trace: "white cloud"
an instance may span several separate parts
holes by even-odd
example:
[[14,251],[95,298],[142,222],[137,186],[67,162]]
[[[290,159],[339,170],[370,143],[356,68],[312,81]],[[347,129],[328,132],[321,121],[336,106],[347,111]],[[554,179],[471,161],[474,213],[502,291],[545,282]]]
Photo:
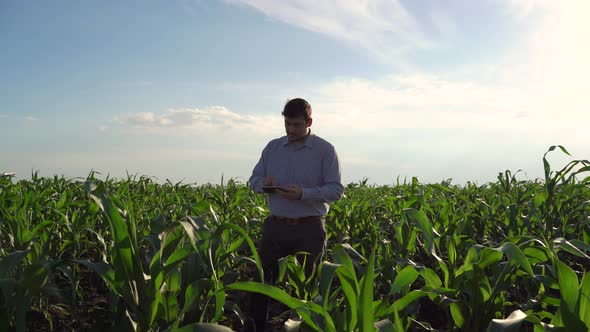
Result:
[[558,1],[550,0],[503,0],[500,2],[507,6],[507,10],[511,14],[518,19],[524,19],[527,17],[537,8],[547,9],[554,5]]
[[276,127],[280,122],[280,118],[276,116],[256,115],[245,115],[234,112],[222,106],[215,106],[201,109],[197,108],[171,108],[161,113],[148,112],[129,114],[115,119],[114,122],[124,126],[128,126],[133,128],[147,130],[160,130],[167,131],[171,133],[177,130],[187,130],[192,131],[196,130],[202,134],[211,132],[228,131],[226,133],[247,131],[254,133],[264,133],[269,131],[269,125]]
[[516,127],[522,125],[522,121],[532,121],[524,116],[527,109],[526,101],[521,98],[517,89],[501,86],[488,86],[475,83],[446,80],[441,77],[423,74],[389,76],[376,82],[363,79],[343,79],[334,81],[318,88],[315,108],[319,110],[315,115],[319,127],[325,123],[330,127],[351,129],[370,132],[376,134],[396,128],[460,128],[471,127],[493,128]]
[[316,121],[318,125],[322,122],[333,123],[338,127],[374,130],[392,128],[519,128],[571,129],[561,135],[565,137],[574,135],[575,130],[582,131],[585,123],[590,122],[590,46],[590,22],[584,16],[590,9],[590,2],[585,0],[562,2],[532,1],[510,1],[510,5],[528,10],[539,9],[538,18],[531,21],[530,31],[523,43],[512,52],[498,57],[493,64],[471,64],[463,67],[463,78],[453,74],[459,70],[454,68],[448,75],[416,71],[410,75],[391,75],[379,79],[351,78],[338,79],[315,88],[316,108],[324,110],[317,113],[316,118],[324,117],[326,121]]
[[590,2],[582,0],[548,2],[544,1],[534,2],[541,10],[536,21],[531,22],[530,32],[520,47],[507,54],[501,66],[500,74],[504,77],[504,83],[518,89],[517,100],[526,101],[527,107],[521,110],[531,116],[542,117],[544,125],[549,128],[567,128],[584,131],[583,124],[590,121],[590,62],[590,45],[585,41],[590,40],[590,23],[584,14],[590,11]]
[[508,10],[514,15],[518,18],[523,18],[529,15],[533,9],[535,5],[536,0],[507,0],[506,3],[508,6]]
[[[442,46],[451,47],[447,43],[464,33],[460,25],[464,18],[464,1],[450,1],[444,6],[413,4],[409,6],[405,5],[403,0],[379,0],[363,1],[341,0],[224,0],[229,3],[247,6],[254,9],[275,20],[310,31],[322,34],[360,48],[376,58],[397,68],[412,68],[412,59],[407,57],[414,50],[434,50]],[[552,0],[492,0],[493,7],[488,3],[483,4],[481,12],[474,12],[473,15],[487,15],[486,11],[503,11],[509,16],[521,21],[530,16],[536,9],[549,10],[557,3],[563,3]],[[429,31],[429,27],[433,27],[435,31]]]
[[386,168],[390,168],[395,165],[393,163],[376,159],[370,156],[360,153],[350,153],[349,151],[343,150],[344,152],[338,154],[339,159],[343,164],[356,166],[357,167],[371,167],[383,169]]
[[[590,23],[584,16],[590,9],[590,2],[584,0],[550,3],[536,1],[526,14],[535,9],[539,9],[523,41],[513,52],[496,57],[491,64],[470,64],[458,69],[452,68],[448,74],[434,75],[425,71],[417,71],[410,75],[390,75],[378,79],[358,78],[340,78],[312,89],[315,113],[314,126],[332,136],[338,147],[349,149],[349,165],[354,167],[359,159],[363,160],[367,147],[375,150],[365,159],[392,164],[393,173],[426,176],[431,182],[438,176],[453,177],[461,181],[479,179],[492,180],[488,177],[504,169],[523,169],[533,178],[542,175],[542,165],[538,160],[550,145],[563,144],[578,158],[587,158],[587,141],[590,137],[586,127],[590,119],[590,46],[585,40],[590,40]],[[379,168],[368,165],[357,171],[359,175],[375,172],[375,176],[383,176]]]
[[38,121],[39,119],[39,118],[32,116],[25,116],[24,119],[28,121]]
[[584,98],[587,102],[590,89],[590,44],[586,41],[590,39],[590,21],[587,20],[586,15],[590,10],[590,2],[585,0],[560,2],[553,6],[546,16],[539,28],[533,34],[528,46],[530,50],[530,60],[522,64],[532,74],[531,83],[536,83],[535,88],[544,88],[553,94],[558,96],[564,92],[568,96],[559,96],[570,98]]
[[[411,74],[394,74],[375,79],[360,77],[338,78],[299,92],[308,96],[314,108],[314,129],[333,137],[369,134],[375,138],[387,138],[397,129],[451,129],[488,130],[493,129],[497,132],[506,129],[513,133],[536,135],[543,132],[551,133],[550,137],[560,137],[568,140],[584,129],[584,123],[590,122],[590,60],[590,48],[583,40],[590,40],[590,24],[583,18],[583,13],[590,9],[590,2],[571,2],[551,8],[547,4],[536,1],[533,5],[544,10],[545,15],[530,37],[530,41],[522,45],[512,54],[491,64],[466,65],[463,70],[471,75],[458,79],[456,75],[433,74],[417,71]],[[173,133],[186,128],[192,133],[218,133],[223,130],[228,135],[245,132],[270,136],[280,135],[282,127],[279,116],[260,114],[243,115],[223,107],[170,109],[161,113],[137,113],[120,118],[119,123],[137,128],[162,130]],[[299,4],[304,11],[312,7],[307,1],[273,3],[250,1],[248,5],[257,6],[271,12]],[[373,158],[348,154],[352,163]],[[353,4],[341,4],[336,10],[350,9]],[[449,25],[448,30],[455,29],[442,17],[440,25]],[[464,138],[462,144],[472,143],[472,138]],[[536,141],[526,138],[526,142]]]
[[[314,131],[335,143],[350,181],[372,174],[377,180],[383,182],[399,174],[420,176],[428,181],[451,177],[460,180],[492,179],[500,170],[528,169],[533,178],[543,170],[539,159],[549,145],[563,144],[578,157],[587,150],[584,144],[590,137],[585,127],[590,120],[590,45],[584,41],[590,39],[590,25],[583,15],[589,11],[590,4],[587,0],[549,3],[544,1],[506,1],[501,3],[514,10],[515,19],[535,18],[527,28],[531,34],[511,53],[489,58],[491,63],[479,63],[450,68],[448,73],[431,74],[425,69],[406,74],[384,74],[381,78],[358,77],[337,78],[296,93],[308,97],[314,108]],[[255,8],[278,20],[353,43],[358,42],[375,54],[398,51],[388,49],[379,41],[391,33],[404,47],[425,47],[429,45],[413,18],[395,1],[392,6],[400,6],[400,25],[394,28],[378,22],[386,16],[394,16],[394,11],[381,13],[373,10],[382,2],[334,2],[232,0]],[[186,131],[196,134],[217,133],[202,139],[201,143],[226,139],[226,135],[247,133],[279,136],[282,128],[279,116],[260,114],[243,115],[223,107],[202,108],[173,108],[160,113],[138,113],[120,117],[117,123],[144,130],[159,130],[168,134]],[[443,12],[428,12],[433,25],[446,36],[461,32],[452,17]],[[544,15],[530,15],[538,8]],[[263,146],[265,140],[258,137],[256,142]],[[334,6],[334,12],[327,9],[328,5]],[[202,153],[215,160],[214,155]],[[355,13],[354,6],[361,6]]]
[[330,0],[289,0],[285,1],[265,0],[226,0],[226,2],[247,5],[274,19],[311,31],[323,34],[339,40],[345,41],[355,46],[360,46],[381,59],[386,60],[393,56],[399,55],[409,49],[430,47],[434,44],[420,30],[417,21],[403,6],[399,0],[348,1]]

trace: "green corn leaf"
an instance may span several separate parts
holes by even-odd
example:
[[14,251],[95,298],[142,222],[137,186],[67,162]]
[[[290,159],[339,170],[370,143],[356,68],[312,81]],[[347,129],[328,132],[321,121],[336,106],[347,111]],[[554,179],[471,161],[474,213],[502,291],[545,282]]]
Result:
[[465,325],[465,316],[464,311],[460,304],[456,302],[452,302],[450,305],[450,309],[451,315],[455,323],[458,327],[463,328]]
[[214,321],[218,321],[221,317],[223,311],[223,307],[225,303],[225,292],[223,288],[223,285],[221,281],[216,282],[215,301],[215,308]]
[[529,276],[533,277],[534,273],[531,266],[529,261],[524,254],[520,248],[511,242],[508,242],[496,249],[499,250],[508,256],[514,262],[524,270]]
[[105,191],[103,182],[93,189],[95,190],[89,191],[90,195],[97,203],[105,213],[110,224],[114,240],[115,247],[113,249],[113,266],[115,270],[115,277],[123,280],[128,283],[129,291],[126,299],[129,305],[135,306],[140,305],[139,294],[143,292],[139,290],[143,284],[143,271],[136,270],[136,264],[141,270],[141,264],[133,261],[139,257],[138,249],[133,247],[129,232],[126,224],[112,200],[107,197]]
[[[580,250],[584,252],[589,252],[590,254],[590,244],[580,240],[574,239],[569,241],[571,245],[572,245]],[[590,203],[589,201],[588,203]]]
[[403,310],[406,306],[418,299],[422,297],[426,296],[430,293],[420,290],[413,290],[401,298],[395,301],[393,305],[390,307],[394,308],[399,311]]
[[488,279],[488,278],[483,277],[485,278],[480,278],[477,282],[479,291],[482,299],[485,303],[490,298],[492,291],[492,289]]
[[501,261],[502,259],[502,252],[486,247],[482,247],[480,251],[479,252],[480,257],[478,263],[477,261],[477,266],[482,269],[484,269],[489,266],[491,265],[495,265]]
[[555,257],[554,259],[554,263],[556,267],[558,275],[558,280],[561,297],[565,302],[570,310],[573,310],[576,306],[577,301],[578,297],[578,290],[579,288],[578,279],[574,271],[568,266]]
[[330,293],[331,286],[337,269],[343,265],[339,264],[335,264],[330,262],[323,262],[320,266],[320,270],[319,275],[320,282],[319,287],[322,298],[322,307],[327,310]]
[[26,233],[27,234],[23,236],[23,242],[27,243],[40,236],[41,231],[42,232],[46,229],[55,224],[55,222],[51,221],[43,221],[35,226],[31,231]]
[[440,236],[434,229],[431,224],[426,215],[423,211],[412,208],[405,208],[404,211],[405,216],[416,225],[417,225],[424,235],[426,248],[427,252],[439,261],[443,260],[437,255],[434,240],[436,235],[438,237]]
[[355,260],[359,262],[366,262],[366,258],[363,256],[348,243],[342,243],[341,246],[348,255],[350,257]]
[[479,257],[479,252],[478,248],[482,248],[481,247],[480,245],[472,245],[469,249],[462,265],[456,272],[456,277],[461,276],[464,272],[468,272],[473,270],[475,264],[477,264]]
[[419,273],[425,281],[427,286],[429,286],[433,288],[438,288],[442,286],[442,282],[439,276],[432,269],[428,268],[423,268]]
[[[161,292],[159,291],[154,291],[154,296],[152,300],[151,307],[151,315],[149,319],[149,324],[152,325],[155,321],[159,314],[163,314],[160,309],[164,307],[164,300]],[[153,279],[154,285],[153,283],[154,290],[158,290],[161,289],[164,277],[161,271],[156,274],[151,275]],[[159,257],[156,254],[155,257]]]
[[181,232],[180,227],[173,226],[169,227],[160,234],[161,241],[160,245],[160,249],[157,254],[158,254],[161,261],[165,261],[167,257],[171,256],[176,252],[178,247],[184,239],[183,236],[184,232]]
[[319,306],[312,302],[305,302],[290,296],[284,291],[276,287],[261,283],[255,282],[237,282],[226,286],[226,289],[235,290],[240,290],[259,293],[270,297],[286,305],[290,308],[296,310],[298,313],[310,327],[317,331],[321,331],[321,330],[317,323],[312,319],[311,312],[315,312],[323,317],[325,323],[324,330],[327,332],[336,332],[334,328],[334,324],[328,313]]
[[386,299],[381,298],[373,302],[373,309],[374,317],[383,317],[385,316],[389,306],[389,301]]
[[564,146],[560,145],[556,145],[560,148],[561,151],[569,156],[571,156],[571,155]]
[[[347,244],[335,244],[332,250],[332,254],[334,259],[336,263],[346,266],[349,270],[354,271],[354,266],[352,260],[347,252],[351,251],[359,253]],[[359,254],[360,258],[362,256]]]
[[585,329],[586,327],[579,314],[577,308],[579,287],[577,275],[575,273],[571,268],[562,262],[556,257],[554,257],[554,264],[556,267],[561,296],[561,300],[558,313],[554,319],[555,323],[563,322],[564,327],[570,330],[581,331]]
[[264,280],[264,276],[263,272],[262,265],[258,252],[255,245],[250,236],[246,233],[244,229],[236,225],[226,223],[219,226],[217,232],[227,229],[233,230],[239,233],[243,239],[247,242],[249,248],[255,261],[259,276],[261,281]]
[[338,277],[347,302],[348,303],[347,310],[349,314],[349,319],[350,327],[353,328],[357,323],[359,308],[359,287],[354,270],[352,270],[345,265],[343,265],[335,271]]
[[196,236],[196,228],[195,228],[193,223],[184,221],[179,221],[179,222],[183,227],[191,243],[196,251],[199,251],[199,247],[197,245],[198,240]]
[[358,314],[360,327],[360,332],[370,332],[375,331],[374,322],[373,308],[374,268],[375,252],[373,251],[370,256],[365,275],[361,279],[360,283],[359,312]]
[[580,318],[586,326],[589,331],[590,329],[590,272],[586,271],[583,276],[580,288],[579,301],[579,310]]
[[[346,249],[346,246],[340,244],[336,244],[332,250],[332,255],[337,263],[343,265],[335,271],[338,277],[348,305],[346,308],[347,313],[349,317],[348,321],[350,330],[356,326],[358,317],[358,311],[359,287],[355,272],[353,263]],[[349,250],[352,248],[347,245]]]
[[453,237],[449,236],[448,238],[447,236],[447,244],[448,256],[449,262],[451,266],[454,266],[457,258],[456,246],[454,241]]
[[199,301],[202,296],[202,294],[206,292],[213,287],[213,280],[203,278],[192,282],[186,289],[185,294],[185,303],[180,316],[193,309],[195,305]]
[[402,289],[412,284],[417,278],[419,274],[415,268],[411,266],[406,266],[396,277],[392,285],[390,290],[389,295],[392,295],[397,293]]
[[587,255],[577,247],[572,244],[572,243],[568,241],[563,238],[556,238],[553,242],[555,246],[555,248],[558,248],[576,256],[584,258],[590,260],[590,256]]
[[523,249],[523,252],[528,259],[530,263],[534,265],[538,263],[544,263],[548,261],[549,260],[549,256],[545,248],[542,249],[537,247],[527,247]]
[[168,268],[172,268],[177,265],[183,262],[190,254],[194,253],[194,249],[193,248],[189,246],[184,246],[186,247],[183,247],[178,250],[174,251],[172,255],[168,257],[168,258],[164,264],[164,266]]

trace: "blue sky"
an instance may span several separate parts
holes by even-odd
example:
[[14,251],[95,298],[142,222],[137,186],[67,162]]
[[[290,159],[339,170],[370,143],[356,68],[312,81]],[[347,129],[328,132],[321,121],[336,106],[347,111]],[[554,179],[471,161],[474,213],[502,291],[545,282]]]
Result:
[[[425,183],[453,179],[454,183],[495,181],[498,172],[523,170],[521,178],[532,179],[542,176],[542,155],[550,145],[562,144],[578,159],[589,159],[590,53],[590,23],[582,16],[590,10],[589,1],[513,0],[450,1],[400,0],[339,1],[293,0],[48,1],[31,2],[0,0],[0,172],[15,172],[19,178],[28,178],[33,170],[44,176],[84,177],[92,170],[120,178],[130,174],[154,176],[160,180],[219,183],[222,176],[245,182],[267,141],[284,134],[280,112],[287,98],[305,97],[314,107],[313,132],[333,142],[340,156],[345,184],[367,178],[373,183],[386,184],[415,176]],[[569,160],[555,152],[550,159],[557,168]]]

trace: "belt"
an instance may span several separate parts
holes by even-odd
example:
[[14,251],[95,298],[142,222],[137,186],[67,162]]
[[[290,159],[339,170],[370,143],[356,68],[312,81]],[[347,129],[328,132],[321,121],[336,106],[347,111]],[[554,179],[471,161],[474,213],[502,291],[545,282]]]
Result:
[[323,220],[323,216],[310,216],[298,218],[281,217],[279,216],[272,215],[267,218],[271,221],[288,224],[294,225],[299,224],[314,222],[320,222]]

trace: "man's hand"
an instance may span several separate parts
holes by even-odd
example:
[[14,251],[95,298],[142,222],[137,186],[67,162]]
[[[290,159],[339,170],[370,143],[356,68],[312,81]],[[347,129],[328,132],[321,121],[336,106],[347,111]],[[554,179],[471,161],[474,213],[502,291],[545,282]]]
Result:
[[276,181],[276,177],[274,176],[268,176],[264,178],[263,182],[263,191],[267,193],[273,192],[266,189],[264,187],[269,186],[274,186]]
[[275,185],[276,179],[276,177],[274,176],[268,176],[264,178],[263,182],[263,186],[271,186]]
[[277,193],[282,197],[286,199],[293,200],[300,200],[302,197],[302,190],[300,186],[296,184],[291,184],[283,187],[287,190],[277,190]]

